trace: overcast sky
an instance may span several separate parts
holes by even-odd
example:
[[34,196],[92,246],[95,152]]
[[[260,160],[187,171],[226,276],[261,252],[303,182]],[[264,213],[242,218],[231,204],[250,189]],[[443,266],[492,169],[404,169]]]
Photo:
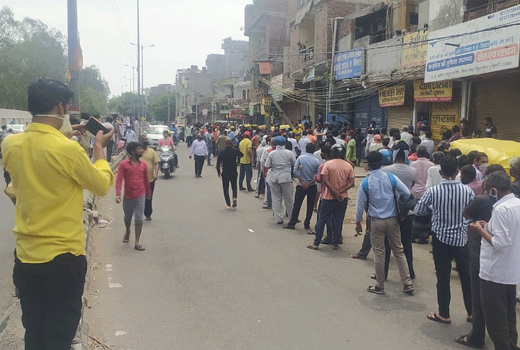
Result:
[[[144,86],[149,87],[164,83],[174,83],[176,70],[189,67],[193,64],[201,67],[205,65],[206,55],[213,53],[222,53],[221,44],[223,39],[231,37],[235,40],[248,40],[243,34],[245,4],[252,3],[252,0],[140,0],[141,8],[141,44],[155,46],[144,50]],[[121,85],[126,85],[123,90],[128,91],[129,80],[122,77],[132,77],[132,69],[124,66],[126,64],[136,66],[137,55],[135,47],[129,44],[136,41],[136,0],[78,0],[78,22],[85,67],[94,63],[109,83],[112,94],[121,94]],[[27,17],[39,19],[52,28],[59,29],[66,37],[67,31],[67,0],[3,0],[0,4],[10,7],[18,20]],[[135,84],[137,89],[137,77]]]

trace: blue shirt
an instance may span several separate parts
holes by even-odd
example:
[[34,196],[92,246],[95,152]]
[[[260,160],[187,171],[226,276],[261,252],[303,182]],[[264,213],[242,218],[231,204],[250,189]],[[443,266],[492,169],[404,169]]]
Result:
[[383,166],[392,165],[393,163],[393,154],[392,150],[387,148],[384,148],[379,150],[379,152],[383,155],[382,164]]
[[[320,163],[318,159],[312,155],[308,154],[304,154],[297,158],[294,168],[294,175],[300,177],[305,183],[309,183],[315,178],[318,173],[319,167],[320,167]],[[304,185],[300,180],[298,185]]]
[[[375,218],[384,219],[397,216],[397,212],[395,194],[388,174],[379,169],[371,171],[368,177],[368,192],[369,196],[368,201],[369,205],[368,210],[368,216]],[[361,185],[359,188],[356,209],[356,222],[362,222],[363,216],[367,200],[367,196]],[[410,192],[404,183],[400,179],[396,177],[396,182],[395,191],[402,195],[409,195]]]

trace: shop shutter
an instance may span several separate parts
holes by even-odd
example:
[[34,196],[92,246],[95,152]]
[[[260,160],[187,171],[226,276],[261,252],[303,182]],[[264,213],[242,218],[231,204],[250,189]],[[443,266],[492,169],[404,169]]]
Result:
[[370,112],[370,102],[368,98],[355,102],[354,105],[354,120],[355,128],[361,128],[359,129],[364,130],[369,126],[370,122],[369,116]]
[[379,104],[379,98],[378,94],[372,96],[369,100],[370,106],[370,113],[369,117],[371,122],[372,120],[376,121],[376,127],[379,128],[386,128],[387,126],[387,113],[385,108],[381,108]]
[[396,107],[390,107],[386,108],[388,117],[388,130],[395,128],[402,130],[403,125],[412,125],[413,115],[413,106],[398,106]]
[[514,74],[510,76],[504,76],[478,81],[473,84],[474,115],[473,126],[481,130],[484,137],[485,125],[485,117],[491,117],[498,132],[498,138],[504,140],[509,140],[520,141],[520,74]]

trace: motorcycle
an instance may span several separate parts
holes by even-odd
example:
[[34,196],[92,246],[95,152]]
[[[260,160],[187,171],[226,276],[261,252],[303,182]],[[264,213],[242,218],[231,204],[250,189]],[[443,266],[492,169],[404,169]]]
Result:
[[174,159],[174,151],[168,146],[161,146],[159,150],[161,163],[160,162],[161,171],[164,175],[167,180],[170,177],[171,173],[175,173]]

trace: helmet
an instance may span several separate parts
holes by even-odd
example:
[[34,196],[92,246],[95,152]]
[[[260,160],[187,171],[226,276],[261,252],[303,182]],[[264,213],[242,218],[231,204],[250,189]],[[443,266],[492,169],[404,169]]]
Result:
[[331,147],[331,158],[334,159],[345,159],[346,155],[346,150],[343,146],[339,144],[336,144]]

